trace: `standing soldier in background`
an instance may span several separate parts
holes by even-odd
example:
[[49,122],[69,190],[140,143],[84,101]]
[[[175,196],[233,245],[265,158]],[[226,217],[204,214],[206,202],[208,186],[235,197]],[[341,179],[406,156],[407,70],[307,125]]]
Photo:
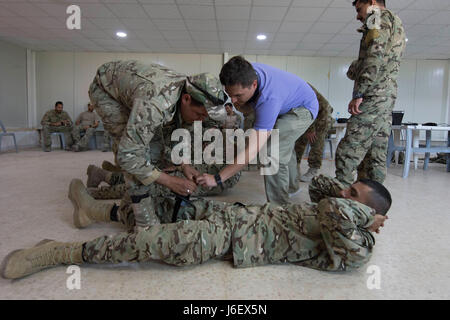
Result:
[[358,179],[365,177],[383,183],[386,175],[386,163],[388,139],[390,134],[392,119],[391,113],[393,109],[397,95],[397,79],[401,60],[405,47],[405,33],[400,18],[390,11],[386,9],[384,0],[355,0],[353,4],[357,12],[357,17],[364,25],[358,31],[363,34],[360,46],[359,58],[351,64],[347,74],[350,79],[354,81],[353,100],[349,103],[348,110],[351,116],[347,124],[347,130],[336,151],[336,178],[346,185],[351,185],[354,180],[353,174],[356,169],[358,170]]
[[[81,113],[78,117],[75,123],[72,133],[73,138],[75,142],[71,150],[77,152],[88,149],[89,142],[91,137],[95,135],[95,131],[99,124],[99,119],[98,115],[94,111],[94,106],[89,102],[87,111]],[[81,133],[85,133],[83,137],[81,137]]]
[[[96,209],[109,216],[111,212],[127,222],[129,226],[146,227],[160,223],[151,203],[151,194],[159,194],[159,189],[164,187],[181,196],[191,196],[197,189],[196,177],[202,173],[186,162],[176,168],[184,177],[168,174],[163,170],[173,165],[166,160],[171,158],[172,144],[171,135],[174,130],[182,127],[183,123],[191,123],[205,120],[209,117],[218,121],[224,121],[226,114],[224,104],[227,98],[218,79],[207,73],[189,76],[174,71],[166,67],[155,64],[145,65],[135,61],[114,61],[101,65],[89,90],[90,99],[102,121],[105,129],[114,140],[113,147],[116,163],[123,171],[127,190],[119,208],[113,204],[104,204]],[[90,221],[76,221],[76,227],[82,227],[88,225]],[[217,173],[214,167],[209,166],[204,169],[212,169],[213,174]],[[136,221],[127,221],[132,216]]]
[[[296,141],[295,148],[297,156],[298,169],[300,181],[306,182],[310,182],[314,176],[316,176],[322,164],[322,156],[324,148],[324,142],[329,131],[333,123],[333,119],[331,116],[333,109],[327,100],[310,84],[309,84],[316,94],[319,104],[319,110],[317,118],[304,134]],[[308,143],[309,143],[311,147],[308,157],[309,170],[305,174],[300,176],[300,165],[303,154]]]
[[72,131],[72,121],[70,117],[66,111],[63,111],[63,103],[60,101],[56,101],[54,110],[50,110],[46,112],[41,121],[41,125],[43,126],[42,137],[44,145],[44,152],[51,152],[51,143],[52,143],[50,134],[56,132],[62,132],[64,135],[65,145],[66,145],[65,149],[70,152],[73,142],[71,133]]

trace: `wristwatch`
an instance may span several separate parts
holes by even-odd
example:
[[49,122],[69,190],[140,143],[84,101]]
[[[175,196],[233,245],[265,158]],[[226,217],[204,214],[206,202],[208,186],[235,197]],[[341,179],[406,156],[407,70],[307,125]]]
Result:
[[219,185],[222,191],[224,190],[223,183],[222,181],[219,173],[217,173],[214,177],[217,184],[218,185]]
[[353,93],[353,99],[356,99],[363,98],[363,94],[361,93],[355,93],[357,92]]

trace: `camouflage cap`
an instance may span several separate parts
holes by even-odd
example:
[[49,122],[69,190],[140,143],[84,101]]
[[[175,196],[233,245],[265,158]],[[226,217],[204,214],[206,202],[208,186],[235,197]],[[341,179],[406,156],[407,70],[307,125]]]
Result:
[[221,121],[225,120],[227,113],[224,104],[228,97],[224,91],[219,79],[208,73],[203,73],[198,75],[188,76],[186,83],[186,92],[195,100],[203,104],[207,111],[210,118],[214,120]]

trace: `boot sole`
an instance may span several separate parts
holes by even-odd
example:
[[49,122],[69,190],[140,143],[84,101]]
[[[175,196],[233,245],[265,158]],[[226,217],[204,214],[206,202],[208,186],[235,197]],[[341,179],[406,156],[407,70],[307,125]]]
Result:
[[86,217],[87,223],[82,223],[81,220],[81,216],[84,212],[85,211],[81,209],[76,201],[72,196],[72,192],[73,186],[76,182],[76,180],[74,180],[70,183],[68,197],[72,203],[74,208],[73,217],[73,219],[75,227],[80,229],[86,227],[92,223],[94,223],[87,216],[85,213],[84,215]]
[[[0,267],[0,275],[5,279],[16,279],[14,278],[10,278],[5,276],[6,267],[11,257],[18,252],[25,250],[26,249],[18,249],[11,252],[4,258],[2,263]],[[53,241],[55,240],[48,239],[44,239],[36,244],[34,247],[36,247]]]
[[6,269],[6,267],[10,259],[14,254],[23,250],[25,249],[19,249],[11,252],[4,258],[0,268],[0,273],[2,277],[2,278],[7,279],[14,279],[16,278],[7,277],[5,273]]

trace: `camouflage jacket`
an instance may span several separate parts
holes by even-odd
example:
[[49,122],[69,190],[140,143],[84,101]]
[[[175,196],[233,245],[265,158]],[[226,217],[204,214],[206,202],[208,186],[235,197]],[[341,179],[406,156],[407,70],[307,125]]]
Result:
[[[114,61],[103,65],[99,68],[89,91],[90,98],[103,122],[105,128],[115,139],[120,140],[117,150],[117,160],[121,168],[133,175],[146,186],[159,178],[160,172],[152,162],[151,153],[155,154],[155,150],[150,150],[150,141],[165,139],[164,136],[169,135],[175,127],[163,128],[169,124],[174,125],[178,102],[186,82],[187,76],[176,72],[166,67],[155,64],[146,65],[135,61]],[[158,150],[157,152],[167,152],[167,150]]]
[[[380,16],[375,18],[376,13],[367,16],[366,22],[361,29],[363,36],[360,45],[360,50],[358,59],[351,64],[347,74],[348,78],[355,81],[353,93],[353,98],[368,96],[389,96],[395,99],[397,95],[397,80],[402,56],[406,45],[405,36],[405,32],[399,17],[390,11],[385,9],[381,9]],[[374,26],[371,21],[376,21]]]
[[268,203],[263,206],[247,206],[239,210],[235,217],[232,240],[234,263],[236,267],[246,267],[262,265],[270,263],[280,263],[287,262],[322,270],[339,271],[354,269],[362,266],[370,259],[375,240],[371,234],[366,228],[373,223],[375,211],[371,208],[352,200],[337,198],[343,186],[335,180],[321,175],[315,178],[312,183],[312,199],[315,203],[290,204],[281,206],[276,206]]
[[73,124],[71,119],[67,112],[65,111],[61,111],[61,113],[59,113],[54,110],[50,110],[46,112],[41,121],[41,125],[43,126],[47,126],[51,123],[60,122],[65,120],[69,120],[70,122],[70,126]]

